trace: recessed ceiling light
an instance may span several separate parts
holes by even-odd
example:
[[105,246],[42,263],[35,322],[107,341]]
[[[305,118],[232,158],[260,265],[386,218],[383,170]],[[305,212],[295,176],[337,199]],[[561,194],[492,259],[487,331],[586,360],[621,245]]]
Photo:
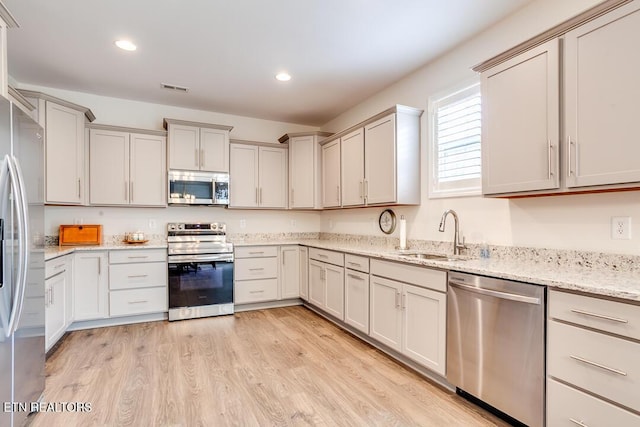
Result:
[[275,77],[277,80],[285,82],[291,80],[291,75],[285,72],[280,72],[282,73],[278,73]]
[[116,42],[115,40],[115,45],[121,49],[128,51],[135,51],[138,47],[130,41],[128,40],[117,40]]

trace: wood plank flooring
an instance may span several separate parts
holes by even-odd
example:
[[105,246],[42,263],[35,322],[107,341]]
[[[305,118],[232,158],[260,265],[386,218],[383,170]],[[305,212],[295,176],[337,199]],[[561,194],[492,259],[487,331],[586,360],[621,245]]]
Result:
[[290,307],[239,313],[229,316],[174,322],[155,322],[72,332],[47,361],[45,402],[91,402],[92,412],[37,413],[30,417],[30,426],[303,426],[503,426],[507,424],[405,368],[384,354],[303,307]]

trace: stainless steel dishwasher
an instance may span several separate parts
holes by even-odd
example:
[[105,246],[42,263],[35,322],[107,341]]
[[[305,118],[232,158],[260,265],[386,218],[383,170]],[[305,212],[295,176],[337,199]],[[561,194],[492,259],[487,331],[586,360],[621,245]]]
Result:
[[447,380],[457,387],[457,392],[463,396],[468,394],[492,406],[518,421],[532,427],[544,426],[545,400],[545,318],[546,287],[456,272],[450,272],[447,303]]

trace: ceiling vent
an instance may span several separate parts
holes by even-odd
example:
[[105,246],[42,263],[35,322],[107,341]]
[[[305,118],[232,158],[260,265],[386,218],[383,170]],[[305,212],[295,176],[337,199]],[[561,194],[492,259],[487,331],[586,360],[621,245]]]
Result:
[[181,86],[173,85],[171,84],[161,83],[161,87],[165,89],[172,90],[185,93],[189,91],[189,88]]

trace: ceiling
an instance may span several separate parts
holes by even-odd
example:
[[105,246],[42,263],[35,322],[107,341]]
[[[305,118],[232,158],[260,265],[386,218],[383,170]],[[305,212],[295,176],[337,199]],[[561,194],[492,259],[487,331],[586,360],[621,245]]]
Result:
[[[526,0],[134,0],[3,0],[21,27],[9,30],[8,43],[9,74],[18,82],[136,100],[316,126],[323,124],[531,1]],[[134,53],[115,48],[114,40],[129,38],[139,47]],[[162,83],[189,87],[188,94],[160,88]],[[288,83],[279,82],[273,76],[282,69],[294,76]]]

